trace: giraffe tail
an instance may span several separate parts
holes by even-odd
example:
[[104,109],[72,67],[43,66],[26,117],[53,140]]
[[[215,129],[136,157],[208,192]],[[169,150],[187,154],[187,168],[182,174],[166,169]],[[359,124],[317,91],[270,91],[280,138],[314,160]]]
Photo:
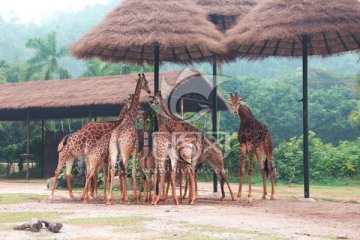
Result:
[[59,144],[57,150],[58,152],[62,151],[65,146],[66,146],[68,139],[70,136],[68,133],[67,135],[65,135]]
[[[273,164],[272,163],[268,163],[270,162],[266,159],[265,158],[264,165],[264,169],[266,173],[267,178],[268,180],[269,176],[270,172],[269,164]],[[277,173],[277,169],[273,166],[272,167],[272,176],[270,176],[272,178],[274,178],[275,182],[275,186],[276,184],[276,183],[280,176],[278,172]]]

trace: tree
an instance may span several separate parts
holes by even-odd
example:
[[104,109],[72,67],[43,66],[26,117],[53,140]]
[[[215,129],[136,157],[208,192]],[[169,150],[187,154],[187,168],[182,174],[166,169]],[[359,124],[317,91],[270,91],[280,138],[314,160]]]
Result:
[[46,39],[44,39],[37,37],[29,39],[26,44],[26,48],[30,48],[35,50],[35,55],[26,62],[30,65],[27,69],[26,73],[25,80],[44,79],[44,80],[69,78],[71,77],[69,73],[66,69],[61,66],[59,60],[64,57],[68,54],[67,47],[62,47],[58,50],[57,37],[57,31],[53,31],[48,33]]
[[[357,101],[357,108],[350,112],[349,119],[352,125],[355,126],[360,125],[360,101]],[[359,71],[356,77],[355,90],[355,94],[360,95],[360,73]],[[359,53],[359,58],[357,62],[358,63],[360,63],[360,55]]]

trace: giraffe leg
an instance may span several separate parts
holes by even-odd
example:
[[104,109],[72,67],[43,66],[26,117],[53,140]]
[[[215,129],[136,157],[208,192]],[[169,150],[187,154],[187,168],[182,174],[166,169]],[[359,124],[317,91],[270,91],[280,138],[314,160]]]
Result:
[[122,158],[126,161],[121,161],[119,165],[120,165],[121,169],[121,181],[122,191],[121,189],[122,194],[122,198],[121,203],[125,204],[129,204],[129,200],[127,194],[127,183],[126,179],[127,175],[127,162],[128,158],[125,156]]
[[248,198],[247,202],[250,203],[252,203],[253,199],[252,198],[252,178],[253,164],[254,150],[253,150],[251,145],[247,145],[247,147],[249,151],[249,157],[248,174],[248,181],[249,187]]
[[109,169],[110,175],[110,179],[109,190],[109,194],[107,198],[107,203],[108,205],[112,205],[113,203],[113,197],[112,190],[114,181],[114,177],[115,169],[116,168],[110,167],[110,171]]
[[170,180],[172,189],[172,197],[175,205],[178,205],[179,203],[177,199],[176,190],[176,186],[175,182],[176,176],[176,172],[172,171],[174,172],[171,172]]
[[176,176],[177,170],[176,172],[177,166],[177,159],[172,158],[170,161],[171,166],[171,170],[170,179],[172,190],[172,197],[175,205],[177,205],[179,204],[176,193],[176,183],[175,185]]
[[159,181],[160,180],[159,171],[160,170],[156,170],[155,173],[154,186],[155,184],[155,192],[153,196],[151,204],[154,205],[158,204],[158,203],[160,199]]
[[[163,197],[163,204],[165,204],[168,196],[169,188],[172,183],[171,182],[171,174],[172,173],[167,173],[166,180],[166,188],[165,193]],[[170,176],[168,175],[170,174]]]
[[223,170],[222,175],[222,177],[226,183],[230,193],[232,201],[234,201],[234,196],[229,183],[227,175],[225,172],[225,170]]
[[266,198],[267,193],[266,178],[266,174],[263,159],[262,152],[258,147],[256,150],[255,148],[256,159],[257,157],[258,164],[260,167],[261,174],[262,178],[263,186],[263,191],[262,200],[265,200]]
[[[69,155],[64,153],[65,152],[60,152],[59,155],[59,160],[57,168],[56,167],[54,179],[51,190],[50,199],[53,200],[54,195],[54,191],[56,187],[59,175],[60,175],[62,168],[66,161],[70,156]],[[63,151],[65,151],[64,149]]]
[[82,195],[83,203],[88,203],[89,199],[89,191],[93,182],[93,178],[97,171],[94,167],[90,165],[89,168],[90,168],[87,174],[85,184],[84,190]]
[[185,174],[185,183],[184,192],[183,199],[186,199],[188,189],[189,183],[188,177],[186,172]]
[[195,175],[194,171],[190,165],[189,168],[189,184],[190,182],[189,187],[189,203],[190,205],[194,205],[195,203],[196,198],[195,181]]
[[151,173],[149,173],[147,182],[148,184],[148,203],[151,203],[152,195],[152,188],[151,190],[152,182],[152,178],[153,174]]
[[108,181],[108,166],[105,166],[108,164],[104,164],[102,170],[103,168],[103,200],[106,201],[106,192]]
[[[137,188],[136,173],[136,159],[137,153],[137,149],[136,147],[133,151],[132,158],[132,177],[133,183],[134,195],[134,199],[136,203],[139,203],[140,201],[140,197],[137,192]],[[141,193],[141,188],[140,191]]]
[[240,152],[241,156],[240,163],[240,178],[238,192],[237,197],[239,201],[241,200],[242,188],[243,180],[245,172],[245,168],[246,154],[246,144],[240,144]]
[[182,184],[183,176],[182,168],[180,168],[179,177],[179,191],[180,189],[179,201],[181,204],[183,197],[183,188]]
[[71,199],[74,199],[74,196],[72,190],[71,178],[72,178],[71,172],[75,159],[72,157],[70,157],[66,162],[66,171],[65,176],[67,183],[67,185],[69,193]]
[[265,140],[264,149],[266,157],[265,165],[266,163],[270,174],[271,188],[271,194],[270,198],[271,200],[275,200],[275,187],[276,177],[274,171],[274,169],[272,163],[272,143],[271,138],[269,135]]
[[139,194],[139,200],[141,200],[141,194],[143,190],[144,187],[144,199],[145,201],[146,191],[146,182],[147,182],[145,173],[141,170],[140,171],[140,179]]

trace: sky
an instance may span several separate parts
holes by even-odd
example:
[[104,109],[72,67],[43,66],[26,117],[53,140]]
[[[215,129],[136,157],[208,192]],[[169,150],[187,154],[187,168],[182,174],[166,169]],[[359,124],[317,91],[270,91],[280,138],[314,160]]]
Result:
[[8,22],[13,18],[18,18],[20,23],[33,23],[40,24],[42,20],[49,18],[54,12],[59,11],[73,11],[75,12],[82,9],[88,5],[93,5],[99,3],[107,4],[110,0],[0,0],[0,14],[4,20]]

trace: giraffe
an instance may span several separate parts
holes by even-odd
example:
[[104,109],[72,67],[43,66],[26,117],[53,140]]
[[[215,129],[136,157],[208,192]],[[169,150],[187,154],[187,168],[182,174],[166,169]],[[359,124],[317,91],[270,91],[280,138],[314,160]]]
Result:
[[138,146],[137,141],[138,141],[135,121],[138,113],[139,100],[141,92],[141,90],[145,90],[147,93],[151,93],[146,79],[144,74],[141,75],[139,74],[132,102],[130,107],[126,113],[125,113],[123,121],[112,131],[109,145],[110,167],[111,182],[110,183],[110,192],[107,200],[107,204],[113,204],[113,200],[112,189],[114,178],[115,166],[118,156],[121,156],[121,160],[119,165],[121,169],[121,174],[120,179],[122,196],[121,203],[129,204],[127,193],[127,189],[126,182],[128,161],[132,153],[133,155],[132,162],[133,166],[132,173],[135,200],[138,201],[137,189],[136,182],[136,174],[135,155],[136,155]]
[[[55,171],[55,175],[54,180],[51,191],[50,199],[53,199],[54,195],[54,191],[56,186],[57,180],[60,173],[64,164],[66,163],[66,171],[65,176],[70,197],[70,198],[74,198],[72,190],[71,181],[71,171],[76,157],[84,157],[90,148],[95,144],[97,139],[100,139],[101,136],[108,131],[118,124],[121,120],[118,121],[98,122],[90,122],[86,124],[79,130],[73,133],[66,135],[59,144],[58,147],[59,158],[58,165]],[[130,100],[125,100],[124,106],[121,110],[119,117],[121,117],[126,110],[130,105]]]
[[190,132],[187,128],[178,121],[174,120],[173,118],[169,118],[165,110],[160,90],[155,96],[155,103],[152,108],[158,108],[159,113],[167,122],[168,128],[172,135],[171,138],[172,152],[174,159],[175,163],[171,162],[171,166],[172,170],[170,180],[171,185],[175,184],[175,177],[177,165],[177,160],[185,164],[187,169],[190,176],[190,191],[189,204],[195,204],[196,197],[195,196],[195,180],[194,169],[196,165],[197,160],[200,156],[201,152],[201,140],[199,134]]
[[158,204],[161,198],[165,204],[167,192],[165,196],[165,180],[170,170],[170,177],[169,181],[172,188],[172,197],[175,205],[178,205],[175,186],[175,179],[176,169],[178,158],[177,152],[172,144],[172,137],[170,132],[167,126],[163,123],[161,114],[157,114],[157,116],[159,127],[159,131],[152,133],[153,139],[153,155],[155,159],[155,192],[151,202],[152,205]]
[[140,173],[141,173],[140,181],[140,199],[141,197],[142,186],[145,185],[144,188],[144,202],[146,203],[150,203],[151,201],[151,180],[155,170],[155,160],[152,152],[152,148],[149,147],[149,141],[148,136],[147,125],[150,119],[148,115],[145,111],[142,116],[143,124],[144,139],[144,143],[142,151],[140,153],[138,165]]
[[[102,166],[105,173],[105,165],[110,161],[107,161],[109,156],[109,143],[112,132],[112,130],[122,123],[122,121],[119,121],[118,125],[113,128],[103,135],[89,151],[87,155],[88,165],[88,169],[86,177],[86,182],[82,197],[84,203],[87,203],[89,199],[88,194],[89,190],[91,187],[91,179],[98,174],[98,169]],[[105,177],[104,184],[104,198],[106,201],[106,190],[107,180]],[[127,109],[129,109],[133,98],[133,94],[131,94],[130,99],[128,103],[129,104]]]
[[[234,200],[234,197],[228,181],[228,177],[224,168],[224,160],[222,152],[220,146],[216,142],[212,141],[206,136],[198,129],[192,125],[180,119],[175,118],[172,114],[170,114],[162,101],[160,101],[160,107],[163,113],[166,117],[166,119],[171,119],[176,122],[178,129],[189,132],[194,133],[201,137],[202,141],[201,143],[202,147],[202,151],[198,152],[201,154],[197,160],[199,164],[200,163],[207,161],[215,172],[220,182],[221,191],[222,193],[221,200],[225,200],[225,194],[224,185],[226,181],[232,200]],[[181,172],[180,174],[181,180],[183,172]],[[193,168],[196,169],[195,161]],[[197,193],[194,194],[197,195]]]
[[[266,199],[267,192],[266,181],[266,177],[270,172],[271,190],[270,200],[275,200],[275,183],[276,179],[272,163],[272,142],[271,135],[266,126],[257,120],[251,111],[250,108],[243,104],[244,100],[238,96],[236,91],[234,96],[231,92],[229,101],[232,105],[234,115],[239,115],[241,120],[240,127],[238,133],[238,140],[240,144],[241,165],[240,166],[240,180],[237,198],[241,201],[241,196],[243,180],[245,169],[246,154],[249,153],[248,176],[249,185],[248,202],[252,203],[252,191],[251,187],[252,179],[252,165],[254,154],[255,154],[261,170],[263,185],[263,194],[262,199]],[[263,161],[263,153],[265,153],[266,157],[265,161]]]

